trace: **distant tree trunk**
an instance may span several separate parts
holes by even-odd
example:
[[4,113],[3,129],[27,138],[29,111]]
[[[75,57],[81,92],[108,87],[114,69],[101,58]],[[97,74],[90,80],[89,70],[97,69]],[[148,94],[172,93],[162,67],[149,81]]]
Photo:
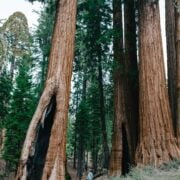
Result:
[[77,161],[77,148],[78,144],[77,146],[78,139],[77,135],[78,135],[77,125],[78,127],[77,122],[77,116],[79,104],[79,90],[76,90],[76,94],[75,105],[75,122],[74,137],[74,151],[73,164],[73,168],[76,169]]
[[43,55],[41,67],[41,91],[43,89],[45,81],[46,75],[46,68],[47,70],[46,65],[46,57],[47,56]]
[[126,85],[126,90],[125,88],[126,96],[126,112],[128,121],[125,129],[127,134],[128,142],[129,140],[130,157],[131,163],[134,163],[135,149],[136,151],[137,142],[138,134],[137,136],[138,124],[138,70],[137,59],[136,38],[136,32],[135,11],[135,1],[133,0],[124,0],[124,18],[125,24],[124,22],[125,41],[124,46],[125,44],[125,65],[126,81],[125,79]]
[[93,173],[96,174],[98,165],[98,148],[96,147],[98,143],[95,136],[94,137],[95,133],[93,133],[93,140],[92,155],[92,161],[93,169]]
[[176,135],[178,140],[178,144],[180,147],[180,1],[178,1],[176,9],[176,50],[177,66],[177,87],[176,85],[177,89],[177,113],[176,130]]
[[15,62],[15,57],[12,55],[10,58],[10,76],[12,82],[14,78]]
[[[79,178],[79,180],[83,179],[82,178],[84,167],[83,169],[84,165],[84,158],[85,148],[84,144],[85,142],[84,135],[83,133],[79,133],[78,144],[77,153],[78,151],[77,168],[77,174]],[[82,97],[82,101],[85,102],[86,100],[86,92],[87,82],[86,77],[84,74],[83,80],[83,84]],[[82,122],[83,124],[82,120],[81,123],[81,124],[83,128]],[[84,73],[85,75],[85,72]]]
[[75,169],[76,168],[76,164],[77,152],[77,141],[76,143],[77,139],[76,134],[75,135],[75,139],[74,146],[73,159],[73,168]]
[[173,133],[172,120],[168,98],[168,94],[166,86],[164,65],[163,60],[162,41],[161,36],[160,21],[159,8],[158,1],[146,0],[139,0],[140,10],[139,12],[140,16],[140,24],[139,28],[140,40],[140,68],[139,72],[140,94],[140,104],[139,108],[140,120],[140,134],[139,141],[136,153],[136,161],[137,165],[141,166],[150,164],[156,166],[161,164],[174,158],[180,157],[180,151]]
[[122,21],[122,11],[121,0],[113,0],[113,24],[115,33],[113,42],[114,58],[114,122],[113,126],[112,147],[110,159],[109,172],[110,177],[111,176],[116,176],[121,175],[122,171],[122,158],[123,152],[122,131],[122,127],[123,123],[127,122],[127,119],[125,109],[125,89],[124,84],[125,86],[124,77],[124,69],[123,48],[123,37],[122,32],[123,34]]
[[41,97],[37,108],[30,125],[27,134],[22,151],[20,162],[16,179],[22,179],[20,180],[29,179],[41,179],[45,180],[49,179],[54,180],[54,179],[61,180],[65,180],[65,158],[66,136],[67,119],[68,111],[68,107],[70,91],[70,86],[72,70],[72,65],[74,45],[75,30],[76,10],[76,0],[58,0],[58,7],[52,42],[47,78],[45,85],[45,88]]
[[176,118],[177,112],[176,114],[177,104],[177,94],[176,83],[177,63],[176,56],[176,52],[175,35],[176,37],[175,30],[175,8],[173,4],[173,0],[167,0],[165,1],[166,5],[166,30],[167,48],[167,53],[168,71],[168,89],[171,112],[172,112],[173,126],[176,133]]
[[[101,124],[103,140],[103,149],[104,153],[103,168],[104,168],[108,169],[109,161],[109,149],[107,137],[106,122],[105,115],[105,111],[104,96],[103,81],[102,66],[101,57],[101,53],[99,53],[99,58],[98,56],[99,63],[98,61],[98,66],[99,78],[98,76],[99,83],[100,99],[100,108],[101,120]],[[99,52],[101,52],[101,47],[99,47]]]
[[[95,51],[97,52],[97,56],[98,62],[97,61],[98,69],[98,81],[100,100],[100,114],[101,126],[103,146],[103,168],[104,168],[108,169],[109,161],[109,149],[107,137],[106,123],[105,112],[104,94],[103,76],[102,67],[102,47],[101,43],[97,43]],[[97,34],[96,40],[98,41],[98,38],[101,37],[101,18],[100,10],[98,10],[97,15],[97,16],[96,34]]]
[[81,138],[78,145],[78,155],[77,170],[77,174],[79,178],[79,180],[83,179],[82,178],[83,172],[83,168],[84,156],[83,158],[84,150],[84,145],[82,141],[81,142]]

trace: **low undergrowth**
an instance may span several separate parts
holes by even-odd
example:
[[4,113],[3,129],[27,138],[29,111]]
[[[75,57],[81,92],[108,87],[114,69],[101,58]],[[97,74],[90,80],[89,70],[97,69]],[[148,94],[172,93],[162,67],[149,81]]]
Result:
[[131,168],[130,172],[125,176],[123,177],[115,177],[110,179],[115,180],[180,180],[180,159],[176,159],[178,160],[171,161],[162,165],[158,168],[155,168],[151,166],[147,166],[143,168],[139,168],[135,167],[136,168]]

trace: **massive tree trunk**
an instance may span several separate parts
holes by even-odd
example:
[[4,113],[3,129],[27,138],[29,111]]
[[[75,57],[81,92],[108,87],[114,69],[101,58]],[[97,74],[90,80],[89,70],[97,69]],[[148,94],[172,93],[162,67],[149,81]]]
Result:
[[[113,4],[114,14],[114,29],[119,33],[118,37],[114,37],[114,59],[115,63],[114,76],[114,82],[115,86],[114,97],[115,117],[114,122],[114,130],[112,146],[112,151],[109,172],[110,175],[119,175],[122,173],[128,173],[129,165],[134,162],[134,157],[137,141],[138,114],[138,70],[137,66],[136,43],[136,35],[135,12],[135,6],[134,1],[128,0],[124,1],[124,7],[125,27],[124,25],[125,33],[125,42],[123,44],[123,37],[122,23],[121,0],[115,0]],[[124,44],[125,50],[123,53],[123,45]],[[120,35],[120,31],[122,32]]]
[[124,18],[125,24],[124,22],[125,40],[125,44],[124,42],[125,48],[125,63],[126,83],[126,90],[125,88],[126,96],[126,108],[127,118],[128,120],[126,129],[127,131],[127,135],[129,142],[130,155],[131,163],[134,163],[135,153],[137,143],[138,119],[138,72],[137,59],[136,38],[136,32],[135,11],[135,1],[133,0],[125,0],[124,3]]
[[167,53],[168,71],[168,89],[170,105],[171,110],[172,114],[173,122],[173,126],[176,133],[176,121],[177,97],[176,81],[177,65],[176,55],[175,40],[175,8],[173,2],[173,0],[166,0],[166,22],[166,30],[167,48]]
[[177,112],[176,129],[176,135],[178,140],[178,144],[180,147],[180,2],[179,0],[176,6],[176,50],[177,66]]
[[116,32],[114,38],[113,42],[114,58],[114,123],[113,128],[112,147],[110,159],[109,172],[110,177],[111,176],[116,176],[121,175],[122,171],[122,156],[123,152],[122,135],[122,124],[128,121],[127,120],[125,109],[125,94],[124,88],[125,90],[124,84],[124,80],[123,75],[124,77],[123,69],[122,69],[124,64],[123,53],[123,37],[122,32],[123,34],[122,21],[122,11],[121,0],[113,0],[113,24],[115,32]]
[[38,106],[30,124],[24,144],[22,151],[20,162],[16,179],[22,179],[20,180],[31,179],[41,179],[45,180],[48,179],[55,180],[53,179],[61,180],[65,180],[65,158],[66,136],[67,119],[71,77],[72,71],[72,65],[74,44],[75,30],[76,8],[76,0],[59,0],[52,42],[51,52],[50,54],[48,72],[47,79],[45,84],[45,88],[39,102]]
[[139,72],[140,94],[139,93],[140,99],[139,113],[140,115],[140,134],[139,141],[136,153],[136,161],[137,165],[145,165],[149,164],[157,166],[164,162],[168,161],[174,158],[180,157],[180,151],[173,133],[172,120],[168,98],[167,87],[166,89],[165,73],[163,59],[162,43],[160,25],[160,21],[159,8],[158,1],[148,0],[140,0],[140,24],[139,28],[140,38],[140,68]]

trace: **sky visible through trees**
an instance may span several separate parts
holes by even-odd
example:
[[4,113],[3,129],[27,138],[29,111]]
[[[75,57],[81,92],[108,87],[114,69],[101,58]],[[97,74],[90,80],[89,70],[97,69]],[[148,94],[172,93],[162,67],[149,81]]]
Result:
[[140,168],[151,166],[157,169],[172,161],[178,163],[180,156],[180,114],[179,110],[180,104],[179,84],[180,76],[179,34],[180,24],[180,0],[167,0],[165,5],[165,1],[137,0],[20,0],[16,3],[8,0],[2,2],[0,1],[0,110],[0,177],[22,180],[28,179],[33,180],[57,180],[74,179],[83,180],[91,172],[96,179],[100,176],[104,178],[120,177],[131,172],[131,167]]

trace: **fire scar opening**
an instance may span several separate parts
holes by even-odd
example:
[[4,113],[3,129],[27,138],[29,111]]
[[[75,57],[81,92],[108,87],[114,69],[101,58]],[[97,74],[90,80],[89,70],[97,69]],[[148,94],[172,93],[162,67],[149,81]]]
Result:
[[50,139],[52,124],[53,126],[54,117],[56,109],[56,99],[55,94],[51,99],[44,116],[44,121],[43,123],[39,123],[37,127],[37,133],[34,147],[35,151],[33,156],[29,156],[27,163],[27,167],[28,173],[27,179],[41,179],[45,162],[47,152],[49,144],[49,139]]

